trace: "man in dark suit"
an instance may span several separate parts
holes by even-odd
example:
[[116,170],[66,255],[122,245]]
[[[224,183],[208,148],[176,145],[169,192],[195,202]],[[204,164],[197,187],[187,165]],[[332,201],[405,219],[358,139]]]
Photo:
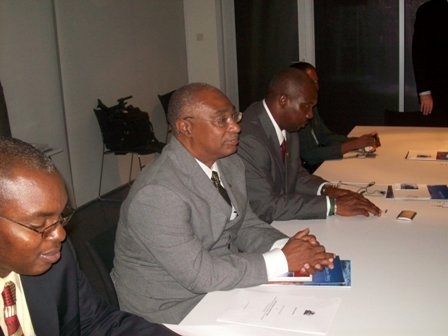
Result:
[[448,26],[448,0],[430,0],[421,5],[418,9],[416,15],[412,45],[412,52],[414,72],[420,103],[421,112],[425,115],[436,114],[443,114],[446,116],[448,125]]
[[168,119],[172,128],[173,136],[157,160],[143,170],[134,183],[121,209],[116,238],[114,267],[112,274],[121,308],[158,322],[179,323],[208,292],[240,288],[264,284],[274,277],[289,271],[308,269],[311,273],[325,265],[332,267],[333,254],[327,252],[306,229],[289,238],[270,225],[262,221],[252,212],[247,199],[243,163],[235,153],[238,143],[241,114],[221,91],[207,84],[193,83],[176,90],[170,100]]
[[[245,167],[248,197],[253,210],[260,218],[270,223],[275,220],[306,219],[325,218],[330,215],[380,215],[380,209],[360,194],[334,187],[322,178],[309,174],[301,164],[299,142],[297,131],[306,125],[313,116],[312,108],[317,104],[317,88],[310,78],[302,71],[292,68],[287,68],[275,75],[271,81],[266,98],[253,104],[243,113],[244,117],[241,123],[241,136],[238,153],[243,160]],[[283,159],[281,150],[283,141],[285,145]]]
[[[31,145],[13,138],[0,137],[0,291],[4,300],[0,299],[0,335],[11,335],[15,328],[20,328],[13,335],[41,335],[46,336],[69,335],[148,335],[159,336],[176,334],[162,325],[150,323],[142,318],[116,309],[108,305],[93,291],[76,262],[74,251],[68,242],[64,242],[66,235],[63,226],[69,222],[70,215],[64,212],[67,202],[67,195],[63,180],[51,160]],[[12,305],[6,290],[12,286],[15,290],[16,303]],[[5,310],[10,316],[3,315],[3,306],[8,306]],[[11,318],[16,322],[9,322]]]
[[[357,150],[364,150],[369,147],[370,151],[374,151],[376,147],[375,135],[376,137],[378,132],[374,131],[355,138],[354,136],[350,138],[344,135],[335,133],[326,126],[320,115],[316,105],[313,109],[313,116],[306,126],[298,131],[301,158],[305,167],[311,173],[315,171],[324,160],[341,159],[345,153]],[[314,66],[304,61],[291,64],[290,67],[296,68],[305,72],[315,84],[319,92],[319,80],[317,72]]]

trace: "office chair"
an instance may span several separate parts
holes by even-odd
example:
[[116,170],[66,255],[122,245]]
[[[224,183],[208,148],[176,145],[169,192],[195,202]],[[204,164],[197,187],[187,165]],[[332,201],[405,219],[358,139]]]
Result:
[[104,299],[110,304],[118,308],[119,306],[118,300],[114,285],[110,276],[110,272],[113,266],[116,225],[115,225],[91,239],[85,242],[86,249],[95,267],[96,274],[90,274],[93,271],[85,272],[91,284]]
[[167,124],[167,130],[165,142],[166,141],[167,143],[168,139],[168,138],[171,132],[171,127],[168,120],[167,116],[169,103],[171,96],[174,92],[176,90],[171,90],[173,91],[167,92],[168,93],[158,95],[158,98],[162,106],[165,113],[166,120]]
[[440,114],[436,114],[427,116],[423,115],[420,111],[416,111],[402,112],[394,110],[386,109],[384,112],[384,124],[387,126],[410,126],[433,127],[447,127],[447,120],[446,116]]
[[118,99],[118,104],[112,107],[108,107],[102,103],[99,98],[97,107],[94,111],[101,131],[103,143],[103,148],[101,162],[100,178],[98,192],[98,199],[114,201],[113,199],[101,198],[101,192],[104,163],[104,157],[109,154],[122,155],[131,154],[131,158],[128,183],[131,182],[133,162],[135,154],[137,156],[140,170],[144,167],[140,156],[156,153],[161,153],[165,143],[158,141],[154,133],[152,124],[147,113],[131,105],[126,105],[126,100],[133,96]]

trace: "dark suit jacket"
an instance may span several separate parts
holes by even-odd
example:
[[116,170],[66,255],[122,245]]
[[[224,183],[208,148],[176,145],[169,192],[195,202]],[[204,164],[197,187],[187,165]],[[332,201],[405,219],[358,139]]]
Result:
[[442,107],[448,109],[448,13],[448,2],[445,0],[429,0],[418,8],[415,22],[412,49],[414,72],[418,92],[423,92],[431,89],[434,102],[434,108]]
[[320,185],[326,181],[321,178],[310,174],[302,167],[300,156],[299,141],[297,133],[287,133],[287,155],[285,165],[282,161],[280,149],[274,127],[261,101],[253,104],[244,112],[241,124],[241,132],[238,153],[245,164],[246,179],[248,195],[252,209],[262,219],[270,223],[275,220],[305,219],[316,218],[326,218],[327,205],[325,196],[317,196],[317,191]]
[[[313,111],[313,117],[308,124],[302,129],[298,131],[299,137],[301,158],[310,165],[314,165],[319,164],[326,160],[335,159],[342,159],[341,144],[349,140],[346,136],[338,134],[330,130],[324,123],[320,116],[317,107]],[[313,132],[316,137],[318,142],[314,139]]]
[[287,237],[270,225],[260,220],[251,210],[247,201],[244,165],[236,154],[217,160],[221,179],[238,214],[237,218],[231,219],[231,209],[194,158],[174,136],[156,160],[144,169],[133,184],[129,193],[121,208],[116,237],[114,266],[112,274],[121,308],[154,321],[168,323],[179,323],[207,292],[260,285],[267,282],[266,266],[262,254],[270,249],[275,241]]
[[[73,249],[66,241],[63,245],[61,259],[55,264],[45,274],[37,276],[21,276],[22,283],[34,330],[38,336],[65,336],[84,335],[88,336],[121,335],[148,335],[152,336],[177,335],[162,325],[153,324],[141,318],[115,309],[108,305],[95,293],[88,283],[86,277],[78,267]],[[3,336],[1,328],[0,335]]]

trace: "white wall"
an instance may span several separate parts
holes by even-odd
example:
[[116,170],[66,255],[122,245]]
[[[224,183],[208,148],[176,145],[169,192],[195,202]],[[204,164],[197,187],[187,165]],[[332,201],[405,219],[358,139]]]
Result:
[[0,76],[4,90],[7,106],[12,135],[31,143],[40,143],[62,148],[63,152],[54,156],[53,159],[64,177],[73,199],[71,176],[67,146],[63,105],[60,88],[59,74],[54,29],[54,20],[51,0],[27,1],[0,0]]
[[[64,150],[53,158],[73,191],[72,200],[78,206],[96,198],[99,179],[102,144],[100,132],[93,111],[98,97],[106,104],[114,104],[116,99],[128,95],[135,96],[129,102],[150,113],[159,140],[165,140],[165,116],[156,96],[188,82],[182,0],[135,0],[131,1],[113,0],[85,0],[79,1],[63,0],[53,1],[49,0],[31,1],[0,0],[0,73],[9,112],[12,135],[30,142],[46,143]],[[128,181],[129,157],[106,156],[102,193],[113,189]]]
[[238,89],[237,66],[236,43],[235,32],[234,9],[233,1],[225,0],[184,0],[185,31],[187,44],[188,68],[188,74],[189,82],[206,82],[220,88],[230,99],[238,107]]
[[[93,112],[98,97],[107,105],[115,104],[117,98],[133,95],[130,103],[149,113],[159,140],[165,140],[166,125],[163,111],[156,94],[167,92],[192,81],[204,81],[221,88],[236,105],[238,98],[233,10],[233,2],[226,0],[52,0],[0,0],[0,73],[9,113],[12,135],[30,142],[43,143],[62,148],[63,152],[52,157],[68,184],[74,205],[80,206],[96,198],[99,181],[102,146],[100,131]],[[106,156],[102,193],[112,190],[127,182],[130,157]],[[133,177],[138,171],[135,163]]]
[[[100,171],[100,160],[102,149],[102,142],[98,126],[93,111],[98,97],[107,105],[115,104],[117,98],[133,95],[129,103],[149,113],[159,140],[164,140],[166,127],[164,114],[157,97],[157,93],[164,93],[187,83],[186,52],[182,0],[126,1],[117,0],[99,1],[82,1],[60,0],[55,2],[63,93],[67,118],[67,130],[73,178],[78,204],[82,204],[96,196]],[[119,165],[115,156],[106,156],[103,180],[104,184],[103,193],[128,181],[129,157],[118,157]]]

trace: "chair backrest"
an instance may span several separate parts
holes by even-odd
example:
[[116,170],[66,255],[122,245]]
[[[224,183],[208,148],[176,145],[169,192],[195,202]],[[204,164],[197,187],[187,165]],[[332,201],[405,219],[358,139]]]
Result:
[[99,281],[91,281],[94,279],[89,279],[93,286],[99,294],[103,296],[108,303],[116,307],[119,307],[118,299],[116,293],[114,285],[110,276],[110,272],[113,266],[115,237],[116,227],[115,225],[100,234],[89,240],[85,243],[87,252],[90,256],[93,263],[96,267],[98,273],[96,277]]
[[[169,103],[171,97],[175,90],[168,92],[164,94],[158,95],[158,98],[164,110],[165,114],[165,116],[167,116]],[[168,120],[167,121],[168,123]]]
[[385,126],[411,126],[434,127],[447,127],[447,120],[444,115],[434,114],[426,116],[419,111],[415,111],[403,112],[391,110],[385,110],[384,114]]
[[159,150],[159,142],[155,136],[152,123],[150,121],[148,113],[142,111],[138,108],[124,103],[123,99],[119,100],[119,104],[111,107],[105,106],[98,98],[98,106],[94,111],[99,124],[104,144],[107,149],[111,151],[134,151],[135,148],[151,146]]

